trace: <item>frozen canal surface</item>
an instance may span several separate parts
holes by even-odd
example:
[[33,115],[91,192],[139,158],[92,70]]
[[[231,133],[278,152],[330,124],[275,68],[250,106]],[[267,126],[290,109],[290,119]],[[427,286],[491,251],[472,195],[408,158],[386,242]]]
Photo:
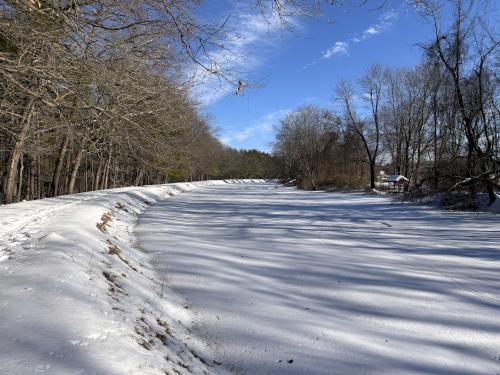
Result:
[[500,374],[500,218],[494,215],[444,212],[421,207],[392,204],[389,199],[361,194],[339,194],[299,191],[291,188],[279,188],[266,184],[235,184],[209,187],[183,194],[154,205],[142,216],[134,233],[141,248],[155,256],[155,264],[171,291],[182,296],[193,316],[192,333],[209,343],[213,355],[222,365],[214,365],[214,375],[222,368],[237,374],[350,374]]

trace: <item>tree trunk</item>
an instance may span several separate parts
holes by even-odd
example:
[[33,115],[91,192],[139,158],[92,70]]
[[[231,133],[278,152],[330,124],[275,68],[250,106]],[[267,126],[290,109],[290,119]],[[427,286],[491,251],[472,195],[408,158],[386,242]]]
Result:
[[438,146],[438,132],[437,103],[436,94],[434,94],[433,99],[433,124],[434,128],[433,141],[434,154],[433,173],[433,184],[434,192],[438,190],[439,175]]
[[370,162],[370,186],[373,190],[375,187],[375,162]]
[[73,164],[71,173],[68,186],[68,194],[72,194],[74,192],[74,188],[79,168],[81,164],[85,151],[82,147],[77,153]]
[[21,201],[21,197],[23,184],[23,176],[24,168],[23,155],[21,155],[20,159],[18,177],[17,197],[17,202],[19,202]]
[[496,200],[497,198],[493,184],[492,182],[488,180],[486,183],[486,189],[488,194],[489,200],[489,205],[493,204]]
[[30,180],[29,187],[29,193],[27,197],[28,201],[29,200],[35,199],[36,195],[35,186],[36,171],[35,168],[35,158],[31,157],[30,162],[30,175],[29,182]]
[[139,185],[141,182],[143,177],[144,171],[145,170],[141,169],[140,170],[135,180],[134,186],[139,186]]
[[[67,189],[69,185],[70,174],[71,172],[73,162],[71,159],[70,154],[66,159],[65,166],[62,173],[61,180],[62,186],[59,192],[60,195],[67,194]],[[71,150],[67,152],[71,154]]]
[[41,196],[42,191],[41,186],[41,169],[40,156],[38,156],[36,165],[37,167],[37,192],[36,197],[39,199]]
[[101,175],[102,167],[102,163],[100,159],[99,162],[97,170],[94,176],[94,180],[93,189],[94,191],[99,190],[100,184]]
[[12,150],[7,163],[7,174],[3,188],[4,190],[5,203],[8,204],[12,203],[14,198],[15,185],[19,161],[27,138],[34,107],[34,98],[30,96],[28,99],[23,115],[20,122],[20,131],[16,138],[15,144]]
[[61,146],[58,159],[56,165],[53,175],[52,181],[51,190],[53,196],[57,196],[59,193],[60,179],[65,156],[67,151],[70,140],[69,134],[67,134],[64,139]]
[[109,154],[108,158],[107,163],[104,170],[102,184],[101,189],[107,189],[108,187],[108,182],[110,170],[112,155],[112,151],[111,148]]
[[[484,183],[485,189],[488,195],[489,201],[489,205],[493,204],[496,200],[497,198],[494,184],[490,177],[490,174],[486,174],[484,178]],[[481,161],[481,165],[482,173],[485,173],[491,169],[487,163],[487,161],[483,158]],[[496,172],[493,172],[495,176],[496,176]],[[494,167],[492,171],[495,171]]]

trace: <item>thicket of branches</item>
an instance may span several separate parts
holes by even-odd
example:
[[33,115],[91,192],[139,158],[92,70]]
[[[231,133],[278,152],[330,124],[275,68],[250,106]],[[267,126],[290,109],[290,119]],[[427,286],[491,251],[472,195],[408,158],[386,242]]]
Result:
[[420,9],[433,25],[435,38],[423,46],[423,62],[412,69],[388,69],[378,65],[371,66],[356,83],[341,81],[336,88],[336,101],[342,108],[335,113],[321,108],[311,107],[300,108],[282,121],[274,149],[275,154],[282,159],[287,176],[304,179],[306,186],[334,185],[352,187],[375,186],[377,171],[383,170],[391,174],[401,174],[409,177],[411,190],[419,194],[428,194],[438,191],[459,192],[466,206],[477,205],[477,193],[486,193],[491,204],[496,198],[495,191],[499,188],[500,152],[500,108],[499,63],[500,59],[498,31],[491,30],[481,16],[482,2],[454,0],[452,24],[443,31],[439,2],[420,1]]
[[[197,104],[190,99],[186,67],[199,64],[210,73],[225,76],[217,61],[212,61],[210,52],[222,47],[220,30],[222,25],[201,25],[192,17],[195,1],[88,0],[84,1],[2,0],[0,4],[0,161],[1,187],[0,202],[8,203],[69,193],[123,186],[182,180],[233,177],[272,177],[271,158],[260,153],[240,152],[226,148],[215,138],[206,119],[201,116]],[[268,157],[266,169],[261,162]]]

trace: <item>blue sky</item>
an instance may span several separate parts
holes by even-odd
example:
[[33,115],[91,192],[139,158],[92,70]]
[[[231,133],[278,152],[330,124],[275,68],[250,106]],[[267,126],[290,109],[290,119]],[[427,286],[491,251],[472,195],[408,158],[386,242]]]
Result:
[[273,127],[286,113],[302,105],[311,103],[333,108],[334,88],[340,79],[357,80],[371,64],[377,63],[393,67],[406,67],[416,65],[421,59],[421,50],[417,44],[429,40],[432,35],[431,27],[410,7],[401,5],[401,1],[387,1],[383,9],[374,11],[369,5],[363,7],[351,6],[324,6],[325,15],[320,18],[295,18],[291,20],[294,26],[292,31],[284,30],[274,23],[268,24],[257,14],[234,3],[221,0],[216,8],[221,17],[231,14],[229,28],[231,35],[237,35],[231,48],[238,53],[224,60],[247,82],[257,83],[256,87],[244,88],[242,95],[234,95],[234,87],[221,85],[211,80],[205,84],[198,97],[204,104],[204,110],[211,118],[211,123],[216,127],[218,137],[227,145],[237,148],[253,148],[270,152],[274,136]]

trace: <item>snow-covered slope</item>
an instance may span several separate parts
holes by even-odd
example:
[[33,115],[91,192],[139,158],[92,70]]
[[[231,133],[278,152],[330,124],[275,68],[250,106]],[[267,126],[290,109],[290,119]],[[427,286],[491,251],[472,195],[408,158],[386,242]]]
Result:
[[204,358],[185,343],[189,332],[181,320],[190,321],[190,311],[183,308],[180,302],[164,296],[166,288],[149,254],[145,254],[133,246],[131,230],[139,214],[153,203],[185,191],[193,190],[201,186],[231,183],[236,181],[212,181],[195,183],[183,183],[159,186],[136,187],[93,192],[4,206],[0,206],[0,373],[9,375],[39,373],[67,375],[75,374],[211,374],[217,365],[217,358]]
[[41,373],[61,375],[84,374],[90,375],[241,374],[249,375],[430,374],[496,375],[500,373],[500,222],[498,215],[444,212],[421,206],[394,205],[389,198],[359,194],[336,194],[305,191],[246,181],[219,181],[117,189],[87,193],[0,207],[0,374],[12,375]]
[[315,192],[253,184],[251,185],[206,187],[157,204],[142,214],[134,233],[141,248],[155,256],[157,264],[168,267],[168,286],[187,300],[187,307],[196,313],[193,333],[206,338],[213,346],[222,365],[238,374],[253,375],[430,375],[500,375],[500,216],[487,213],[451,212],[393,202],[390,198],[357,193],[345,194]]

